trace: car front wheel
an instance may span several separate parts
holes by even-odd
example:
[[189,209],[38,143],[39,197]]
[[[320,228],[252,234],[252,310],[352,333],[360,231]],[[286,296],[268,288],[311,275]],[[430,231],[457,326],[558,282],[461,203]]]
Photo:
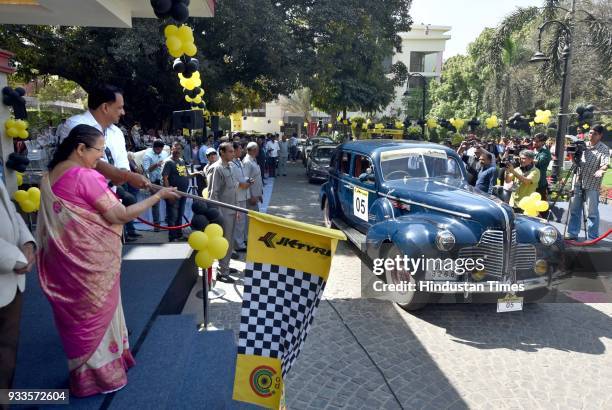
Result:
[[[390,299],[403,309],[409,311],[419,310],[425,306],[429,300],[429,294],[419,291],[417,287],[418,284],[414,276],[408,271],[401,269],[393,269],[391,270],[385,270],[385,274],[386,283],[395,285],[396,290],[389,292]],[[386,258],[396,260],[396,255],[403,259],[403,253],[393,244],[386,255]],[[397,290],[399,288],[402,290]]]

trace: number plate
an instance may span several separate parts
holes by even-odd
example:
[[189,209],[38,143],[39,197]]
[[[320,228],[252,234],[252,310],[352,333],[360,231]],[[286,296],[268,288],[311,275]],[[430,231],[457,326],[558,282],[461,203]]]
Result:
[[368,191],[363,190],[357,187],[354,187],[353,192],[353,211],[355,216],[362,220],[368,223]]
[[434,270],[428,271],[427,270],[425,274],[425,280],[442,281],[457,281],[457,275],[454,271]]
[[516,311],[521,311],[523,308],[523,299],[524,298],[510,295],[507,295],[506,297],[498,299],[497,308],[497,313],[509,312]]

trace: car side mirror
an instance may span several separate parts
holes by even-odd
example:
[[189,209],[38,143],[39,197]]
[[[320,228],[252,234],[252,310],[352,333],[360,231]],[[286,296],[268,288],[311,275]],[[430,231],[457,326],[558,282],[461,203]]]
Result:
[[375,175],[372,173],[362,173],[361,175],[360,173],[359,180],[362,182],[375,182]]

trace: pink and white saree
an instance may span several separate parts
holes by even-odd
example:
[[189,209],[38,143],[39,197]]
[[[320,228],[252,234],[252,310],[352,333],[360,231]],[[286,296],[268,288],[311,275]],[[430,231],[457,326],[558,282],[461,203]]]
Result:
[[80,397],[109,392],[122,388],[127,382],[126,370],[135,364],[130,352],[120,293],[121,238],[122,226],[110,224],[101,215],[120,202],[109,188],[103,176],[93,169],[77,167],[68,170],[51,187],[47,174],[41,181],[41,201],[37,233],[39,249],[37,262],[41,287],[51,304],[55,321],[68,360],[71,393]]

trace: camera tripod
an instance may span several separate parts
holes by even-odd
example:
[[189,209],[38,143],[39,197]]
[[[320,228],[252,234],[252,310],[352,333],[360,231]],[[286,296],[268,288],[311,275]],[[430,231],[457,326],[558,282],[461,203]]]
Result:
[[[574,160],[571,168],[559,187],[554,191],[550,191],[558,193],[550,207],[547,218],[547,222],[550,222],[551,215],[553,214],[552,210],[554,209],[560,197],[563,193],[565,191],[565,187],[570,178],[570,177],[574,178],[577,174],[580,167],[580,163]],[[570,190],[571,195],[569,196],[567,212],[567,217],[564,226],[563,236],[565,237],[567,230],[569,222],[573,197],[573,191]],[[581,213],[582,217],[582,221],[581,222],[584,227],[585,233],[585,240],[588,239],[586,210],[585,205],[583,200]],[[557,222],[562,222],[562,215],[558,218]]]

